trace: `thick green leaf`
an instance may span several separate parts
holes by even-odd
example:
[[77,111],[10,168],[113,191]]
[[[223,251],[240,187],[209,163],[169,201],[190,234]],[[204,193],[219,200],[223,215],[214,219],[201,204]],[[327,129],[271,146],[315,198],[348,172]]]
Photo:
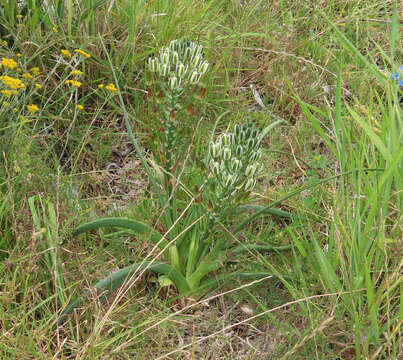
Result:
[[[165,275],[176,285],[181,294],[185,294],[189,293],[190,289],[184,276],[179,272],[168,264],[146,261],[141,263],[136,263],[115,272],[106,278],[98,282],[93,288],[98,292],[103,293],[99,301],[104,302],[111,293],[118,289],[123,283],[138,271],[146,270]],[[85,293],[65,308],[61,314],[58,321],[59,324],[66,320],[67,315],[71,314],[74,309],[84,302],[89,300],[92,293],[90,290]]]
[[[98,219],[80,226],[73,232],[73,235],[78,235],[82,233],[86,232],[103,227],[117,227],[129,229],[141,234],[152,232],[150,239],[152,243],[158,243],[163,236],[155,230],[149,226],[143,223],[129,219],[123,218],[117,218],[112,217],[108,218],[104,218]],[[161,249],[167,247],[165,246],[169,243],[164,239],[159,246]]]

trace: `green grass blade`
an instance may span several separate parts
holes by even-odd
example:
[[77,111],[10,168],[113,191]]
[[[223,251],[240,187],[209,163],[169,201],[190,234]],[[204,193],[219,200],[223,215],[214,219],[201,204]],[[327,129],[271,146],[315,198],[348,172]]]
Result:
[[362,55],[358,50],[345,36],[327,17],[323,12],[319,10],[322,16],[328,24],[332,27],[341,43],[355,58],[359,59],[362,64],[369,68],[374,76],[383,84],[385,84],[386,79],[385,75],[382,74],[378,68],[370,63],[365,56]]
[[[351,174],[353,172],[343,172],[345,173],[338,174],[318,181],[312,184],[309,184],[289,193],[278,200],[263,208],[257,211],[242,222],[235,228],[234,233],[235,234],[242,230],[244,226],[254,219],[263,214],[268,210],[272,208],[286,200],[300,193],[305,190],[312,188],[321,184],[335,179],[341,177]],[[367,169],[366,171],[374,170],[376,171],[379,169]]]
[[293,218],[293,214],[290,213],[286,211],[275,208],[271,208],[267,209],[265,206],[252,204],[246,204],[238,206],[237,210],[241,212],[251,211],[255,212],[259,211],[264,210],[262,214],[269,214],[275,216],[291,219]]
[[392,156],[385,145],[379,137],[374,131],[368,123],[364,120],[353,110],[347,105],[346,106],[347,108],[350,113],[355,121],[359,124],[371,141],[377,148],[385,159],[389,162],[392,160]]

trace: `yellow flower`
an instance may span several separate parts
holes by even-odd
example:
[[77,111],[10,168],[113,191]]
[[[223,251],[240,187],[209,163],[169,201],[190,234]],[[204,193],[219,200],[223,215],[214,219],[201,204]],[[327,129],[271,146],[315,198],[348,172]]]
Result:
[[19,116],[20,120],[25,121],[28,119],[24,116],[22,115]]
[[72,55],[69,50],[65,49],[62,49],[61,52],[63,55],[69,58],[72,56]]
[[17,90],[13,90],[10,92],[14,95],[18,95],[18,91]]
[[15,106],[13,109],[13,112],[17,112],[18,110]]
[[1,90],[0,93],[2,94],[7,98],[8,98],[12,95],[11,90],[5,89],[7,90]]
[[98,85],[98,88],[101,89],[104,87],[104,84],[102,83]]
[[83,105],[79,104],[75,107],[79,110],[83,110],[84,106],[83,108]]
[[29,73],[25,73],[21,76],[25,79],[31,79],[34,77]]
[[118,91],[113,83],[109,83],[106,87],[105,85],[105,89],[106,89],[111,92],[115,94],[119,93],[118,92]]
[[39,75],[40,74],[40,70],[39,67],[33,67],[29,70],[35,75]]
[[7,76],[0,76],[0,81],[2,81],[4,85],[5,85],[12,90],[17,90],[26,88],[25,87],[25,85],[20,79]]
[[15,68],[17,65],[17,63],[12,59],[2,57],[2,59],[1,64],[5,67],[11,69]]
[[79,70],[75,69],[77,70],[73,70],[71,73],[71,75],[75,76],[74,75],[80,76],[83,75],[83,72]]
[[58,33],[58,29],[55,27],[53,27],[52,30],[53,32]]
[[90,58],[91,56],[91,55],[87,53],[80,49],[77,49],[73,50],[77,53],[78,53],[86,57],[86,58]]
[[35,83],[35,86],[39,89],[43,88],[42,87],[41,84],[37,83]]
[[9,46],[8,45],[8,42],[6,40],[2,40],[4,41],[2,42],[5,47]]
[[17,17],[18,19],[22,19],[23,16],[20,14],[18,14]]
[[22,54],[20,53],[15,54],[18,56],[16,57],[22,57]]
[[66,80],[65,82],[66,84],[70,84],[74,87],[79,88],[82,84],[81,82],[73,80]]
[[40,110],[38,106],[34,104],[30,104],[32,105],[27,105],[27,110],[31,112],[36,112]]
[[10,103],[5,101],[3,101],[3,106],[5,107],[9,107],[10,105]]

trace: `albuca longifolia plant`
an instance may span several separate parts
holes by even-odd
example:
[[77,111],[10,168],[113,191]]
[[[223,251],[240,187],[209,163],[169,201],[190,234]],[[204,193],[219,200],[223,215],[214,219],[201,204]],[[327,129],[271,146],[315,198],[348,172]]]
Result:
[[[75,231],[76,235],[101,227],[119,227],[133,230],[145,241],[151,241],[154,245],[155,249],[159,248],[163,260],[149,259],[150,255],[142,261],[126,267],[115,272],[95,285],[96,290],[110,292],[115,290],[129,278],[138,276],[147,270],[160,274],[160,282],[166,284],[174,284],[181,295],[200,294],[234,277],[247,278],[267,276],[267,273],[255,273],[225,272],[225,265],[228,260],[228,255],[251,249],[251,245],[239,245],[234,239],[243,226],[238,226],[232,233],[231,237],[221,230],[222,225],[230,225],[237,211],[243,211],[242,204],[247,201],[263,168],[261,146],[262,138],[276,123],[261,132],[250,122],[234,126],[233,131],[220,134],[208,147],[206,157],[206,166],[196,169],[203,175],[194,177],[199,180],[195,193],[186,202],[183,198],[189,195],[189,190],[175,176],[173,169],[179,161],[184,159],[185,148],[189,143],[179,144],[181,131],[184,133],[195,126],[186,109],[194,100],[195,87],[199,84],[202,76],[207,74],[208,62],[203,60],[202,47],[184,38],[180,41],[174,40],[155,57],[149,59],[148,64],[154,95],[157,109],[150,109],[156,117],[153,121],[154,158],[158,164],[154,168],[162,167],[165,175],[158,177],[149,172],[150,182],[157,185],[155,189],[161,206],[161,217],[167,232],[162,234],[143,222],[131,219],[117,217],[100,219],[82,225]],[[291,214],[270,207],[254,207],[259,210],[248,217],[251,219],[260,214],[266,212],[289,218]],[[66,307],[59,321],[90,296],[88,292]],[[255,245],[257,249],[273,249],[263,245]],[[213,277],[208,275],[221,269],[222,273]],[[176,190],[169,180],[173,178],[178,186]]]

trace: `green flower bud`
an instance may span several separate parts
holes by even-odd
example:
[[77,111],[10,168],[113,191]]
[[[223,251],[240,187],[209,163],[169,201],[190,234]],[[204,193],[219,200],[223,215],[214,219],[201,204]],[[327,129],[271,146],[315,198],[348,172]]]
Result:
[[240,133],[240,128],[238,124],[237,123],[234,127],[234,135],[238,137],[238,136]]
[[255,143],[253,139],[251,138],[249,138],[247,143],[247,147],[249,150],[252,149]]
[[251,134],[251,138],[255,139],[256,141],[259,132],[258,131],[257,129],[253,129],[252,133]]
[[235,181],[235,176],[230,174],[227,174],[225,178],[224,183],[225,187],[227,187],[232,186]]
[[242,142],[245,142],[246,138],[246,132],[243,130],[241,130],[241,134],[240,139]]
[[159,73],[160,71],[160,75],[165,77],[168,73],[168,64],[165,63],[161,65],[160,69]]
[[176,65],[179,61],[179,57],[178,52],[174,51],[172,55],[172,60],[173,64],[175,64]]
[[169,79],[169,86],[171,90],[173,90],[177,88],[178,86],[178,80],[176,76],[174,76]]
[[168,49],[167,51],[163,52],[162,55],[161,61],[164,65],[165,64],[169,65],[170,54]]
[[184,59],[185,61],[191,57],[192,52],[190,47],[187,47],[185,50],[184,55]]
[[249,178],[246,182],[244,186],[245,191],[250,191],[254,188],[256,184],[256,180],[252,178]]
[[236,148],[235,152],[237,157],[238,157],[238,158],[242,156],[243,152],[243,149],[241,145],[238,145]]
[[218,158],[220,156],[221,150],[221,143],[214,143],[216,144],[211,144],[210,150],[211,148],[211,154],[214,159]]
[[208,61],[204,61],[199,67],[199,71],[201,74],[205,74],[207,72],[209,65]]
[[201,57],[197,55],[192,59],[192,64],[191,64],[193,68],[197,69],[198,66],[201,61]]
[[245,172],[245,176],[248,177],[253,177],[254,173],[255,175],[256,170],[256,166],[251,164],[249,164],[246,168]]
[[156,68],[155,59],[154,59],[150,57],[149,59],[148,57],[148,65],[149,71],[154,72],[156,71]]
[[169,50],[172,51],[172,52],[177,50],[177,44],[178,46],[177,40],[172,40],[169,45]]
[[220,171],[222,174],[224,176],[226,172],[226,169],[225,164],[223,160],[221,160],[220,165]]
[[198,80],[199,74],[198,75],[197,71],[193,71],[191,75],[189,80],[192,85],[197,83],[199,79]]
[[218,162],[214,161],[213,160],[211,167],[211,171],[212,169],[213,174],[217,176],[218,175],[220,171],[220,167]]
[[223,134],[221,138],[222,140],[223,145],[227,146],[230,145],[230,135],[228,134]]
[[231,158],[231,149],[227,146],[223,148],[223,160],[227,161],[228,160]]
[[186,72],[186,68],[184,64],[180,62],[179,62],[177,66],[177,73],[180,78],[183,78]]
[[250,155],[249,156],[249,161],[253,162],[254,161],[255,161],[257,155],[255,151],[252,151]]
[[234,172],[239,172],[237,171],[241,168],[242,164],[242,161],[238,159],[234,158],[231,161],[231,170]]
[[256,156],[255,160],[257,161],[260,161],[262,157],[262,153],[261,150],[259,150],[256,152]]
[[200,45],[197,47],[197,53],[196,51],[197,55],[201,56],[203,47],[204,46]]

